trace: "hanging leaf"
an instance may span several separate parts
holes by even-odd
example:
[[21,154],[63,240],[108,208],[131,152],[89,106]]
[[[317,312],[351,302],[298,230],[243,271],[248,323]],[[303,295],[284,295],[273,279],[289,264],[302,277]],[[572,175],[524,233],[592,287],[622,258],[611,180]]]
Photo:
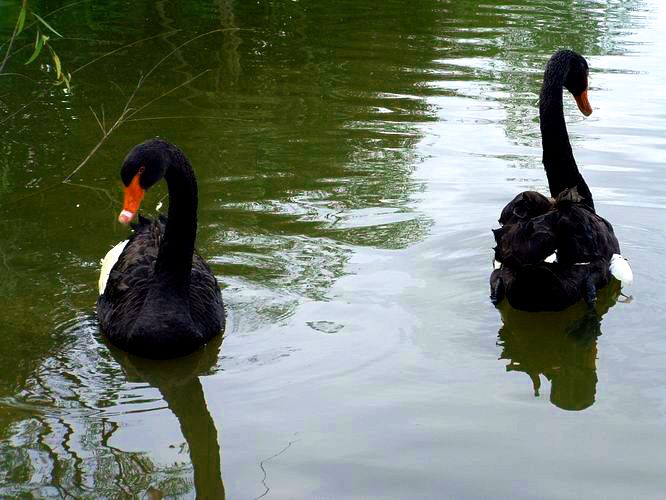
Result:
[[52,27],[41,17],[35,13],[33,12],[32,11],[32,15],[40,21],[44,26],[57,35],[62,38],[62,35],[60,34]]
[[29,64],[35,60],[37,58],[41,51],[43,47],[44,39],[48,40],[48,37],[44,37],[44,36],[40,34],[39,30],[37,30],[37,34],[35,42],[35,48],[33,53],[26,63],[25,64],[25,65]]
[[49,45],[48,47],[55,65],[56,73],[56,77],[59,81],[63,75],[62,70],[61,62],[59,57],[53,48]]
[[23,29],[26,17],[26,9],[24,4],[21,8],[18,19],[17,35],[21,33]]

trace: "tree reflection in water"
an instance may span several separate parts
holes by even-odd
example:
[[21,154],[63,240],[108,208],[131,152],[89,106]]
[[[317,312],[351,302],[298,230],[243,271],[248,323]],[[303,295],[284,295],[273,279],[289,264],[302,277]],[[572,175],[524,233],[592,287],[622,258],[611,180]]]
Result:
[[620,283],[614,280],[599,292],[595,310],[588,310],[586,305],[581,302],[562,312],[528,313],[511,308],[506,299],[499,307],[503,323],[498,333],[498,342],[502,347],[500,358],[509,361],[506,367],[507,372],[524,372],[531,378],[535,396],[539,396],[541,387],[541,374],[551,382],[550,402],[563,410],[579,411],[590,407],[595,401],[597,381],[596,365],[597,353],[597,339],[601,334],[601,318],[617,301],[620,294]]
[[[119,497],[156,499],[195,493],[197,498],[225,498],[221,471],[219,439],[214,421],[208,409],[199,377],[215,371],[222,339],[219,337],[192,355],[169,361],[157,361],[138,358],[111,347],[107,349],[89,340],[95,329],[92,320],[82,319],[71,328],[77,335],[76,340],[41,366],[26,384],[27,388],[19,396],[1,401],[8,411],[1,419],[15,422],[7,426],[15,437],[0,436],[0,497],[34,497],[115,498]],[[170,460],[168,464],[159,464],[149,453],[125,450],[126,438],[120,436],[129,416],[145,413],[148,421],[152,423],[156,411],[164,409],[163,401],[177,419],[189,453],[189,460]],[[172,447],[168,442],[153,444],[163,448]],[[163,434],[174,435],[166,427]],[[151,393],[153,388],[159,392],[159,396]]]

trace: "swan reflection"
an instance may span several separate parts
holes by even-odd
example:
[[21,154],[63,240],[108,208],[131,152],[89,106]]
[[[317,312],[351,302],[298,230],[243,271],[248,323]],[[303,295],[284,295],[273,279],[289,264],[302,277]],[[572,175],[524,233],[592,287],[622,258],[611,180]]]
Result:
[[[158,389],[164,401],[177,419],[188,447],[192,466],[194,487],[197,498],[206,498],[225,499],[225,491],[221,475],[220,448],[215,423],[208,409],[199,376],[211,373],[215,368],[223,336],[218,336],[203,348],[187,356],[171,360],[152,360],[135,356],[109,345],[110,352],[125,372],[128,382],[145,382]],[[162,498],[162,492],[152,485],[148,492],[150,498]]]
[[620,282],[613,280],[607,287],[600,289],[595,309],[589,309],[581,302],[562,312],[527,313],[511,308],[505,300],[499,307],[503,323],[498,333],[498,343],[503,348],[499,359],[507,360],[506,372],[523,372],[531,378],[535,397],[541,396],[541,375],[551,382],[550,402],[563,410],[579,411],[590,407],[595,401],[597,382],[596,362],[597,356],[597,339],[601,334],[601,318],[617,301],[620,294]]

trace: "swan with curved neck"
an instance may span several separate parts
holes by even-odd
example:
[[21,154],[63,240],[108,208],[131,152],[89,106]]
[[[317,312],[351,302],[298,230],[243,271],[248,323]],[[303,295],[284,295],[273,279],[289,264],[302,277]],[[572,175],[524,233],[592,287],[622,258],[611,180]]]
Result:
[[588,97],[588,64],[583,57],[571,50],[560,50],[552,56],[546,66],[539,104],[544,166],[552,199],[534,191],[519,193],[502,211],[499,220],[501,227],[493,231],[496,240],[494,268],[490,280],[492,302],[497,304],[506,297],[514,308],[529,311],[561,310],[584,298],[590,305],[594,304],[597,290],[607,284],[614,276],[624,284],[629,284],[633,278],[626,260],[620,256],[619,244],[610,223],[596,214],[592,195],[576,164],[567,131],[563,108],[563,88],[573,95],[581,112],[588,117],[592,112]]
[[152,139],[136,146],[129,153],[121,169],[121,177],[125,192],[123,209],[117,220],[127,225],[136,215],[146,190],[163,178],[167,183],[169,194],[169,206],[168,219],[160,218],[153,222],[140,216],[130,238],[111,249],[103,261],[97,310],[101,328],[113,344],[133,354],[153,358],[172,358],[184,355],[201,347],[224,328],[224,309],[217,281],[207,264],[194,249],[197,229],[197,187],[194,173],[187,158],[179,148],[161,139]]
[[567,131],[563,108],[563,88],[567,89],[574,97],[579,109],[585,116],[589,116],[593,111],[588,99],[588,64],[584,58],[571,50],[560,50],[552,56],[546,67],[539,103],[540,119],[543,153],[542,161],[546,171],[551,197],[557,197],[564,189],[576,187],[578,193],[586,204],[594,208],[591,192],[579,171],[575,160]]

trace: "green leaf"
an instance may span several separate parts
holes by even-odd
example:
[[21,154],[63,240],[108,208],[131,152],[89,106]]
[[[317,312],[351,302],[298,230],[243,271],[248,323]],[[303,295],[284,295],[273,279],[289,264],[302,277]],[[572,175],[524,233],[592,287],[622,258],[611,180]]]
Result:
[[38,56],[42,49],[44,41],[44,38],[49,38],[42,36],[44,35],[40,36],[40,33],[38,29],[37,32],[37,36],[35,42],[35,48],[33,53],[26,63],[25,64],[25,65],[29,64],[35,60]]
[[19,14],[18,21],[17,25],[18,25],[17,31],[17,35],[21,33],[23,29],[26,17],[26,10],[25,6],[22,6],[22,7]]
[[41,17],[35,13],[33,12],[32,11],[32,15],[40,21],[44,26],[57,35],[62,38],[62,35],[60,34],[51,26]]
[[62,75],[61,61],[55,51],[49,47],[51,52],[52,57],[55,64],[56,71],[57,75],[57,79],[60,79]]

